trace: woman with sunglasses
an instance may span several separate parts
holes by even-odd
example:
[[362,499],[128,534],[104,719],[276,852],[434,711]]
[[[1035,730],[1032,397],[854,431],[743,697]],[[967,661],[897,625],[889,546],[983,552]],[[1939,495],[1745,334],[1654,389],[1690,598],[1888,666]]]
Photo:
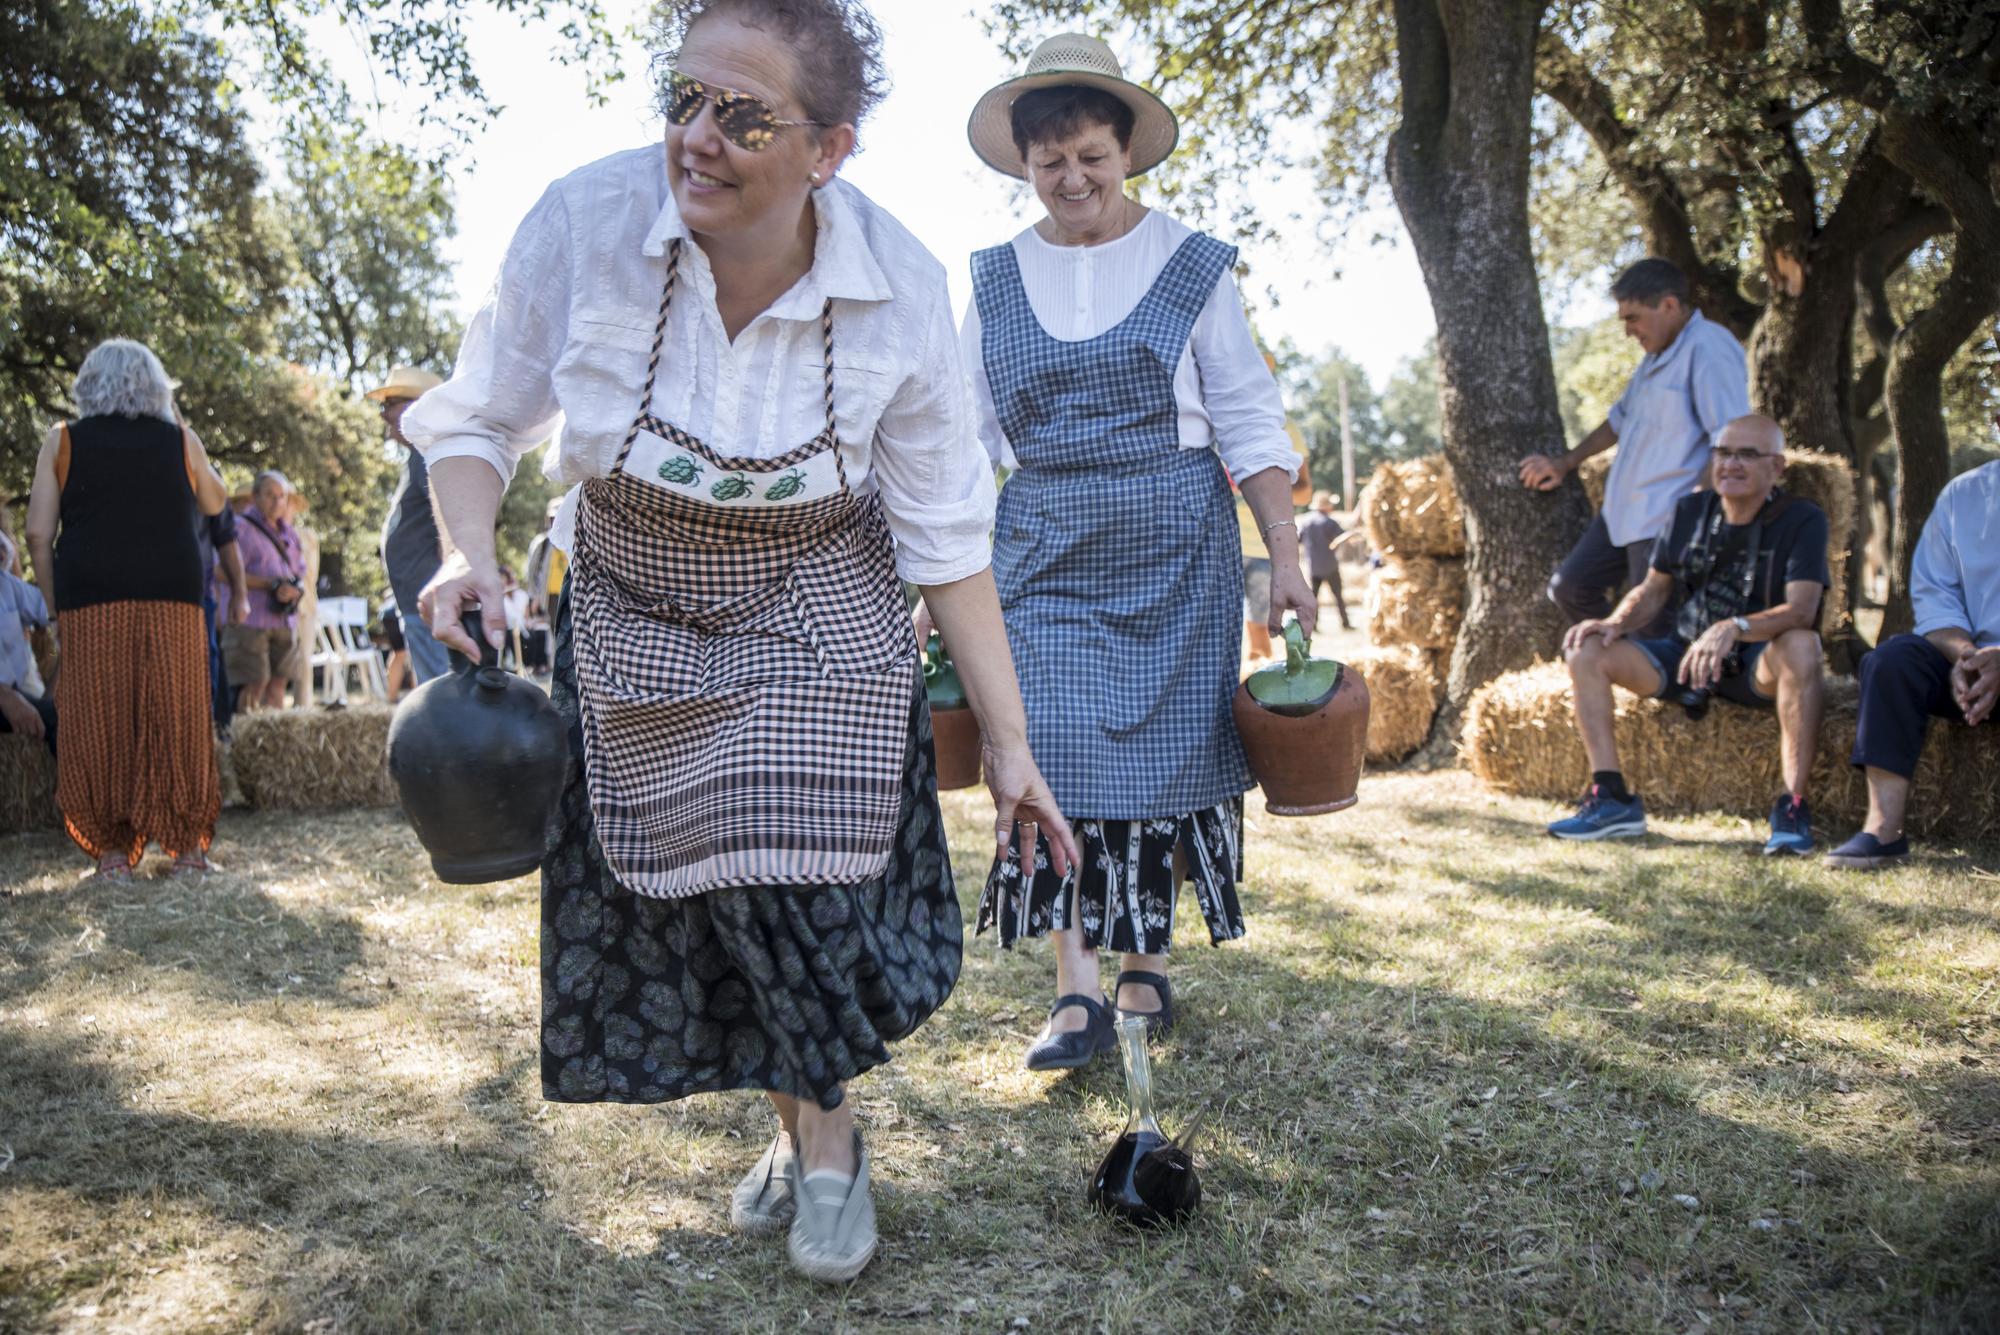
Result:
[[[1290,492],[1296,466],[1276,385],[1251,334],[1232,276],[1236,250],[1135,201],[1124,184],[1167,158],[1178,139],[1173,115],[1155,95],[1127,81],[1105,42],[1068,33],[1042,43],[1023,75],[985,93],[968,125],[973,149],[992,168],[1031,183],[1047,215],[1008,243],[973,255],[973,299],[962,333],[986,446],[996,462],[1008,454],[1019,464],[1000,498],[993,566],[1027,709],[1030,742],[1084,851],[1075,869],[1034,843],[1006,851],[992,868],[978,912],[979,931],[997,924],[1001,945],[1048,934],[1055,940],[1057,995],[1046,1027],[1025,1055],[1029,1069],[1078,1068],[1114,1044],[1111,1011],[1143,1015],[1155,1034],[1173,1026],[1173,999],[1165,973],[1181,883],[1191,880],[1212,943],[1241,937],[1242,795],[1252,783],[1230,710],[1241,664],[1242,555],[1230,475],[1253,511],[1271,560],[1269,628],[1293,610],[1310,634],[1317,606],[1302,573]],[[1123,955],[1113,999],[1101,994],[1098,950]]]
[[519,229],[488,305],[472,321],[453,378],[408,412],[403,430],[426,454],[451,556],[424,596],[438,638],[470,653],[461,610],[478,603],[490,641],[501,633],[493,522],[514,461],[564,425],[548,468],[577,489],[553,536],[572,553],[556,647],[554,700],[570,722],[574,766],[543,865],[543,1086],[549,1100],[651,1103],[730,1088],[766,1091],[781,1130],[731,1197],[732,1223],[755,1234],[787,1226],[793,1263],[811,1278],[843,1282],[861,1271],[876,1245],[868,1161],[843,1092],[943,1003],[960,971],[960,920],[937,804],[927,707],[898,576],[919,585],[955,645],[985,736],[998,844],[1012,838],[1016,816],[1067,854],[1074,846],[1025,745],[1025,722],[988,569],[993,482],[970,419],[942,267],[897,222],[836,176],[880,90],[879,31],[854,0],[679,0],[662,11],[664,144],[604,159],[554,184]]

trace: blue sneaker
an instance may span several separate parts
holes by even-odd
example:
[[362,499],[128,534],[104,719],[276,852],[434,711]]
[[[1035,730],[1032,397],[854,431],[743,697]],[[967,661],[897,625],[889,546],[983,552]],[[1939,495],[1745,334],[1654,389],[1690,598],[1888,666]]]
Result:
[[1823,865],[1833,869],[1875,870],[1904,861],[1909,855],[1909,844],[1906,836],[1901,836],[1889,843],[1883,843],[1874,836],[1864,831],[1853,836],[1823,858]]
[[1576,815],[1550,824],[1547,828],[1548,835],[1569,840],[1595,840],[1609,838],[1635,838],[1645,835],[1647,828],[1642,800],[1636,794],[1621,802],[1602,794],[1594,783],[1586,792]]
[[1814,841],[1811,831],[1809,807],[1803,799],[1795,799],[1789,794],[1782,794],[1775,802],[1770,818],[1771,834],[1763,849],[1764,856],[1804,856],[1814,848]]

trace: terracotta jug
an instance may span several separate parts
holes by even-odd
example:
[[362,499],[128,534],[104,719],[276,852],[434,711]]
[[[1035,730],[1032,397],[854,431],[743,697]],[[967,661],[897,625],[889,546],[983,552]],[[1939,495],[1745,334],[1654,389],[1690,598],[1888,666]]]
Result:
[[430,856],[438,879],[450,884],[477,884],[510,879],[535,870],[543,857],[547,826],[567,775],[568,751],[565,723],[543,690],[499,666],[497,653],[483,636],[478,612],[467,614],[464,627],[482,651],[479,665],[452,651],[452,671],[417,688],[399,704],[388,733],[388,762],[406,814]]
[[1268,812],[1283,816],[1305,816],[1338,811],[1355,804],[1364,759],[1369,705],[1367,686],[1360,676],[1334,660],[1309,657],[1302,630],[1294,620],[1285,629],[1287,662],[1254,672],[1240,685],[1233,702],[1234,719],[1253,774],[1264,791]]
[[927,696],[930,705],[938,786],[941,791],[974,787],[980,782],[981,760],[981,732],[952,661],[944,653],[941,638],[933,631],[925,647],[923,666]]

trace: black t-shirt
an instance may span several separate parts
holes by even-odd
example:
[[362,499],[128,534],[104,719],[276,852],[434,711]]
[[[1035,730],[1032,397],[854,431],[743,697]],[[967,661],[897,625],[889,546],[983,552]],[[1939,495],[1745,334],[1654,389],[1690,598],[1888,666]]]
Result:
[[1738,589],[1753,526],[1762,529],[1757,538],[1757,566],[1742,604],[1742,615],[1757,613],[1786,601],[1785,585],[1790,582],[1812,581],[1824,588],[1830,583],[1828,560],[1829,525],[1825,513],[1814,503],[1776,490],[1749,525],[1714,524],[1712,546],[1707,540],[1721,501],[1711,492],[1698,492],[1679,499],[1670,528],[1656,541],[1650,565],[1675,578],[1677,601],[1693,601],[1711,581],[1728,581]]

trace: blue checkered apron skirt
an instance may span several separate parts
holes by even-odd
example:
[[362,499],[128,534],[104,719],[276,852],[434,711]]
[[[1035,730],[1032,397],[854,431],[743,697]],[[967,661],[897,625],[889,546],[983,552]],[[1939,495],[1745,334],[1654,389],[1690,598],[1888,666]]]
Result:
[[[1141,856],[1127,827],[1148,821],[1169,861],[1178,845],[1188,868],[1237,862],[1220,837],[1252,781],[1230,711],[1240,665],[1242,578],[1238,524],[1229,483],[1216,452],[1181,448],[1173,379],[1197,317],[1236,257],[1234,249],[1197,233],[1183,243],[1130,315],[1098,338],[1067,342],[1050,337],[1033,313],[1011,243],[973,256],[974,290],[982,325],[982,353],[998,419],[1020,464],[999,495],[993,569],[1027,712],[1030,746],[1064,813],[1075,824],[1121,823],[1119,830],[1096,829],[1106,873],[1123,876],[1129,847],[1131,882],[1104,896],[1111,906],[1130,904],[1136,950],[1170,932],[1171,908],[1140,903],[1138,876],[1170,896],[1174,882]],[[1025,899],[1032,893],[1014,858],[990,877],[980,921],[999,920],[1004,942],[1048,924]],[[1218,880],[1209,928],[1217,940],[1241,934],[1230,874],[1225,906]]]

